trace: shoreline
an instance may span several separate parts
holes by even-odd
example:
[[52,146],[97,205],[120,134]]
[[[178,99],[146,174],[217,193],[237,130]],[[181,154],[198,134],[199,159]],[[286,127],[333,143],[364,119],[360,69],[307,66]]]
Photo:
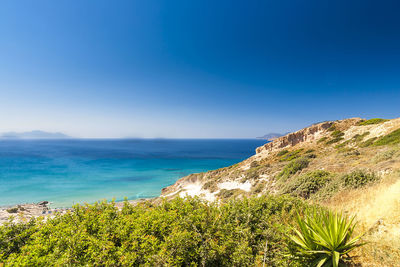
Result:
[[[12,205],[4,206],[0,206],[0,226],[6,222],[12,217],[14,217],[14,222],[20,222],[24,220],[29,220],[33,218],[37,218],[42,217],[46,220],[53,217],[58,214],[65,214],[71,211],[73,211],[73,207],[63,208],[51,208],[51,202],[47,201],[41,201],[37,203],[28,203]],[[134,204],[145,201],[153,200],[159,197],[154,197],[152,198],[141,198],[133,200],[127,200],[129,204]],[[115,205],[118,209],[122,208],[124,201],[114,201]],[[107,201],[107,203],[111,203],[111,201]],[[86,204],[84,203],[79,205]]]

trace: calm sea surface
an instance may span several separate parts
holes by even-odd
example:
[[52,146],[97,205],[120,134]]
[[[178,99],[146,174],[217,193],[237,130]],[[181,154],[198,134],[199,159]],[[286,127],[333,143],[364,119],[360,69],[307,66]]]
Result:
[[191,173],[201,172],[231,165],[240,161],[254,154],[255,148],[266,142],[262,140],[183,140],[161,139],[148,140],[138,139],[114,140],[86,140],[75,139],[71,140],[0,140],[0,206],[45,200],[53,202],[53,207],[67,207],[77,203],[87,202],[91,203],[103,199],[112,199],[121,200],[125,197],[132,199],[152,197],[159,195],[162,188],[172,184],[178,179]]

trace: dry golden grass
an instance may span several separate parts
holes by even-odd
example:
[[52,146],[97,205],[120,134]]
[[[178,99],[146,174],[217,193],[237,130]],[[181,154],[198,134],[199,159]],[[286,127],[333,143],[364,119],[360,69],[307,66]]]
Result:
[[357,263],[363,266],[400,266],[400,173],[396,172],[384,177],[382,182],[373,186],[361,189],[341,192],[324,205],[333,209],[342,211],[350,215],[355,215],[359,223],[357,228],[358,234],[364,234],[363,240],[368,243],[353,253]]

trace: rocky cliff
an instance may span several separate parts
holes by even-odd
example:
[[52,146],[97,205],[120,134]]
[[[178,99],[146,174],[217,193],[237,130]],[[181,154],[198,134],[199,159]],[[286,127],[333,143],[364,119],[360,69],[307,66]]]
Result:
[[256,153],[272,152],[283,148],[289,146],[294,146],[298,144],[303,142],[312,141],[319,137],[321,134],[332,126],[333,122],[325,122],[316,124],[298,131],[293,133],[290,133],[284,136],[277,138],[272,142],[264,145],[256,149]]
[[374,142],[400,128],[400,119],[384,120],[372,123],[360,118],[351,118],[342,120],[321,122],[278,138],[271,142],[257,148],[255,155],[233,166],[228,167],[204,173],[194,174],[181,178],[173,185],[162,190],[162,197],[185,196],[199,196],[211,201],[231,196],[251,195],[264,192],[275,193],[281,190],[277,184],[277,175],[292,161],[299,158],[308,158],[307,167],[295,173],[295,175],[314,170],[325,170],[335,173],[343,173],[358,169],[371,169],[381,173],[398,168],[398,161],[384,162],[375,163],[368,161],[376,154],[388,149],[388,146],[373,146]]

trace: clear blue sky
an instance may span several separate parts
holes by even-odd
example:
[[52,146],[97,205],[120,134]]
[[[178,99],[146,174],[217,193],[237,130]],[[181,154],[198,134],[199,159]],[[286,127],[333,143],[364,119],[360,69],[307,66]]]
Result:
[[270,132],[284,132],[298,129],[314,122],[352,117],[400,117],[400,1],[346,1],[262,0],[258,1],[156,0],[103,1],[99,0],[49,0],[25,1],[5,0],[0,2],[0,131],[21,131],[37,129],[62,132],[79,137],[216,137],[245,138],[258,136]]

